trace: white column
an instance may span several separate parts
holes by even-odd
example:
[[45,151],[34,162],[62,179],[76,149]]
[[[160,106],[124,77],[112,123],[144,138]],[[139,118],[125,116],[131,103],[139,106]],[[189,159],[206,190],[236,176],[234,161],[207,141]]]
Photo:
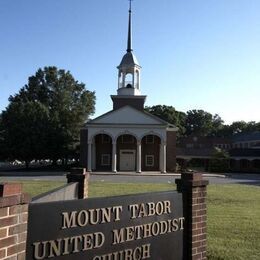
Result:
[[122,87],[125,87],[125,81],[126,73],[124,71],[122,74],[123,79],[122,77]]
[[165,143],[161,143],[160,148],[160,169],[162,173],[166,173],[166,145]]
[[112,148],[112,171],[116,173],[117,171],[117,154],[116,141],[113,141]]
[[137,170],[135,170],[139,173],[141,173],[141,141],[137,141]]
[[132,76],[132,87],[135,88],[135,71],[133,71]]
[[92,171],[92,165],[91,167],[92,160],[91,159],[92,145],[91,143],[88,143],[88,160],[87,171],[90,172]]

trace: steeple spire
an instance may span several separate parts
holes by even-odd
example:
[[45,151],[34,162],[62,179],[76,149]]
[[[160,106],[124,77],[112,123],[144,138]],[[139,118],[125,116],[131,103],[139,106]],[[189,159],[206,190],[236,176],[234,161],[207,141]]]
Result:
[[131,24],[132,26],[131,21],[131,6],[132,0],[129,0],[129,16],[128,29],[128,33],[127,48],[127,52],[132,52],[132,35]]
[[132,41],[131,20],[131,5],[133,0],[129,0],[129,14],[128,29],[127,48],[126,53],[123,57],[120,64],[117,68],[118,68],[118,91],[117,89],[118,96],[141,96],[140,87],[140,74],[141,66],[139,65],[137,60],[133,52],[132,45]]

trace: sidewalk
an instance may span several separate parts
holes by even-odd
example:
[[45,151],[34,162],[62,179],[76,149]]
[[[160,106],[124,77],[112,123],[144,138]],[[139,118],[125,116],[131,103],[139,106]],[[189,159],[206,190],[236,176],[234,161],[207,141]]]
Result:
[[[110,175],[117,176],[115,175],[128,176],[162,176],[160,177],[169,176],[179,176],[182,174],[178,173],[162,173],[158,171],[159,172],[154,172],[150,171],[152,172],[143,172],[139,173],[135,172],[115,172],[117,173],[111,172],[91,172],[91,175],[103,175],[107,176]],[[207,172],[203,173],[202,173],[204,177],[215,177],[226,178],[226,175],[224,174],[207,173],[205,173]]]
[[[19,177],[26,176],[30,177],[45,176],[67,176],[65,175],[69,173],[69,171],[56,171],[58,172],[52,171],[27,171],[29,172],[23,171],[2,171],[4,172],[0,172],[0,176],[5,177]],[[104,176],[136,176],[134,177],[143,176],[141,177],[148,176],[158,176],[162,177],[169,176],[173,176],[177,177],[180,176],[180,173],[162,173],[158,171],[143,172],[139,173],[135,172],[119,172],[113,173],[115,172],[97,172],[93,171],[95,172],[91,172],[91,175]],[[228,177],[224,174],[205,173],[207,172],[203,173],[204,178],[205,177],[215,177],[224,178]]]

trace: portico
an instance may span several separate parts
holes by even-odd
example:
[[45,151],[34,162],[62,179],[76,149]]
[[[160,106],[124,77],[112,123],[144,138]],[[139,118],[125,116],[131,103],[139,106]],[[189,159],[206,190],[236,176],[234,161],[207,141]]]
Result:
[[[160,120],[156,122],[159,125],[157,127],[143,124],[134,124],[126,128],[125,125],[102,125],[104,118],[97,119],[88,124],[88,162],[87,167],[88,171],[110,171],[114,172],[121,171],[134,171],[139,173],[143,171],[160,171],[164,173],[166,172],[166,150],[167,134],[165,126]],[[128,119],[132,112],[138,113],[140,118],[140,112],[130,107],[122,109],[128,114]],[[145,115],[147,118],[144,117],[142,121],[155,120],[154,118],[150,118]],[[110,123],[116,115],[110,115]],[[138,119],[137,114],[133,118]]]

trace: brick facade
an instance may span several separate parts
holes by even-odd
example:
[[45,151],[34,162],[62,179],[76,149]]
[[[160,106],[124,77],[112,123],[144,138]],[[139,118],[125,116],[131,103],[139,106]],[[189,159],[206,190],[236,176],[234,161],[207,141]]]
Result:
[[29,196],[23,193],[21,184],[9,183],[2,183],[0,186],[0,259],[7,260],[24,260],[25,258],[26,239],[27,233],[28,204],[30,200]]
[[176,180],[177,190],[183,194],[183,211],[185,220],[184,229],[184,259],[191,260],[206,260],[206,247],[207,243],[206,238],[206,223],[207,219],[206,200],[207,189],[208,181],[202,179],[202,173],[182,173],[181,179]]
[[167,172],[175,172],[176,168],[176,132],[171,131],[167,131],[167,139],[166,156],[166,168]]
[[[152,138],[154,138],[153,143],[150,144],[146,142],[146,138],[144,137],[142,140],[142,170],[145,171],[159,171],[160,169],[160,145],[161,141],[159,137],[155,136]],[[146,163],[146,156],[148,155],[153,155],[154,159],[154,165],[152,166],[147,166]]]
[[89,194],[89,179],[90,175],[89,172],[87,172],[85,168],[72,168],[70,173],[68,174],[67,175],[67,183],[73,183],[77,182],[78,184],[78,193],[77,195],[78,199],[83,199],[88,198]]
[[[188,260],[203,260],[207,259],[206,254],[206,231],[207,212],[206,207],[206,198],[208,181],[202,179],[202,173],[182,173],[181,178],[176,180],[177,187],[177,191],[182,193],[184,224],[183,249],[183,259]],[[0,185],[0,259],[7,260],[25,260],[25,254],[27,230],[28,206],[30,199],[26,194],[22,193],[21,184],[13,184],[5,183]],[[75,168],[67,175],[68,183],[74,182],[78,182],[78,199],[88,198],[89,173],[83,168]]]
[[87,168],[87,164],[88,150],[88,130],[86,129],[81,129],[80,134],[80,165],[83,167]]
[[[112,171],[112,138],[105,134],[97,134],[94,139],[93,142],[95,149],[95,154],[91,156],[95,156],[95,166],[94,170],[99,171]],[[158,136],[154,135],[151,143],[147,142],[146,136],[147,137],[151,136],[149,135],[142,137],[141,146],[141,165],[142,171],[160,171],[160,147],[161,141]],[[130,135],[120,135],[117,140],[117,169],[120,170],[120,150],[134,150],[137,157],[137,142],[135,137]],[[84,148],[82,144],[82,156],[81,160],[83,167],[87,167],[87,145]],[[110,155],[110,165],[102,165],[102,155]],[[154,163],[153,166],[146,166],[146,156],[152,155]],[[81,144],[83,141],[87,144],[87,132],[81,131]],[[123,142],[122,137],[132,136],[132,141],[128,143],[129,142]],[[175,157],[174,162],[170,162],[173,164],[173,169],[175,169]],[[171,143],[168,147],[172,147]],[[136,166],[137,164],[137,158],[136,160]]]
[[144,108],[145,96],[144,96],[140,98],[140,96],[128,98],[120,97],[116,96],[112,96],[113,106],[113,110],[116,110],[127,105],[130,106],[131,106],[139,110],[143,111]]
[[[112,169],[112,138],[107,135],[100,134],[95,136],[95,141],[94,139],[95,144],[96,156],[96,170],[99,171],[111,171]],[[110,164],[108,165],[103,165],[102,162],[102,155],[109,155],[110,159]],[[103,136],[106,136],[105,141],[105,143]]]

